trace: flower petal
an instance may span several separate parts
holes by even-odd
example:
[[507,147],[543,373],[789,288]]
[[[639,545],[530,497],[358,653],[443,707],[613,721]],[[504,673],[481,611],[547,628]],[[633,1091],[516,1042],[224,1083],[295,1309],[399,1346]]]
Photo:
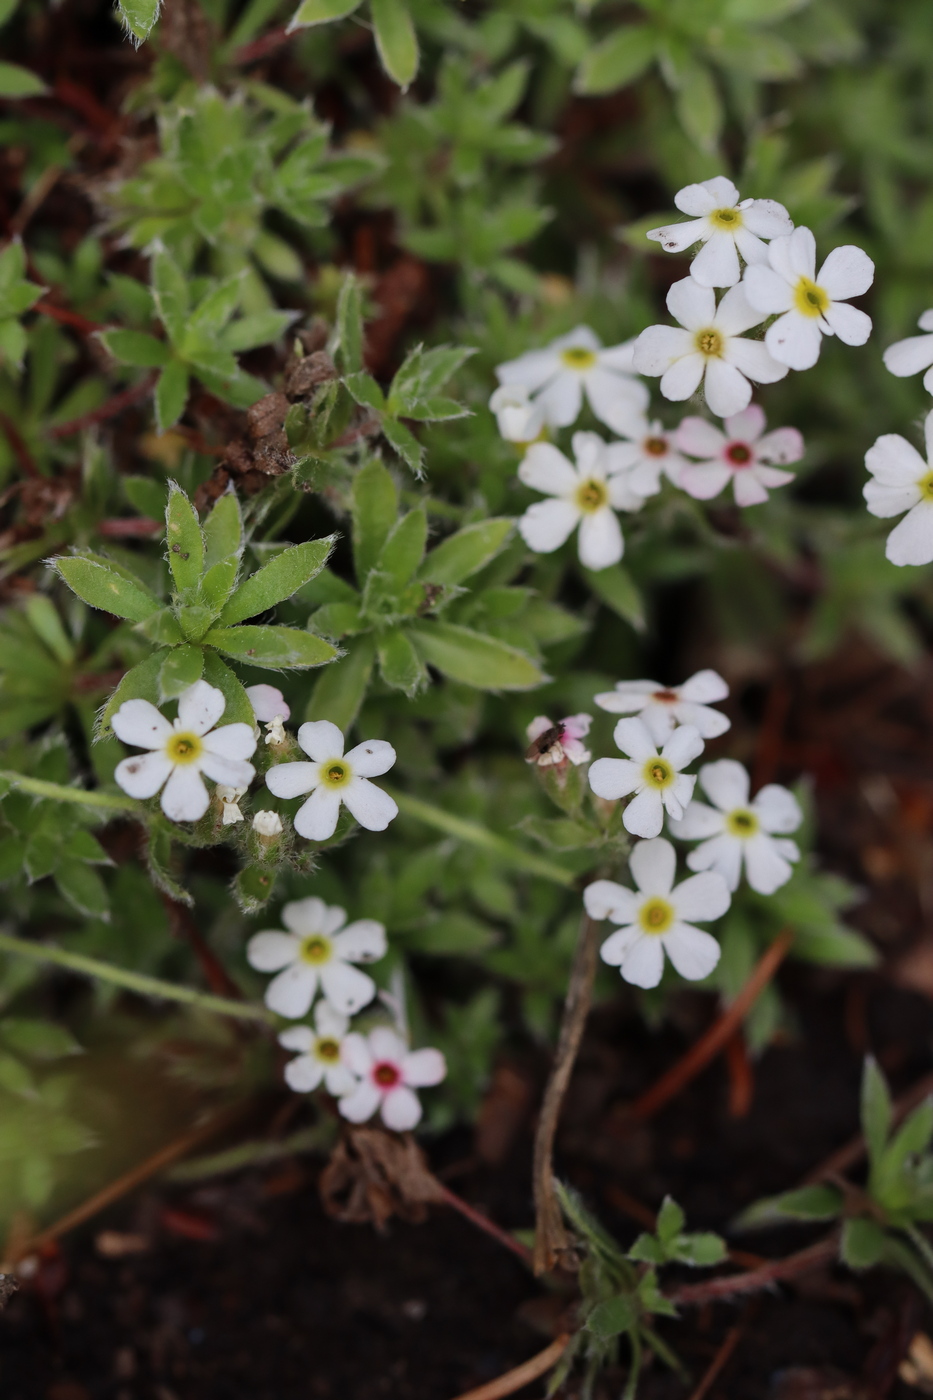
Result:
[[613,510],[607,506],[602,509],[582,516],[578,536],[578,550],[581,563],[589,570],[598,571],[618,563],[624,555],[624,541],[620,524]]
[[785,787],[775,784],[768,784],[758,792],[752,805],[765,831],[777,834],[788,834],[796,831],[803,821],[803,814],[796,797]]
[[757,383],[774,383],[786,377],[788,367],[774,359],[765,343],[757,340],[735,337],[728,342],[724,354],[725,361],[736,368],[748,378]]
[[691,276],[703,287],[714,288],[731,287],[739,282],[741,272],[735,242],[731,234],[723,232],[713,234],[699,251],[691,264]]
[[678,819],[682,817],[686,808],[693,796],[696,782],[696,776],[679,773],[670,786],[662,792],[662,802],[670,819]]
[[373,1054],[367,1038],[357,1032],[350,1032],[343,1040],[341,1044],[341,1062],[353,1073],[361,1077],[368,1076],[374,1062]]
[[633,356],[635,336],[628,340],[619,344],[601,349],[598,355],[598,362],[601,367],[608,368],[619,374],[635,374]]
[[250,725],[242,722],[238,722],[222,726],[205,735],[203,739],[203,747],[208,753],[232,760],[248,760],[256,750],[256,738]]
[[319,973],[323,994],[334,1008],[345,1016],[352,1016],[374,999],[376,986],[372,978],[347,962],[335,960],[322,966]]
[[754,199],[742,204],[742,210],[744,225],[758,236],[769,239],[789,235],[793,230],[793,224],[787,209],[777,201],[769,199]]
[[744,851],[746,875],[749,885],[757,892],[764,895],[769,895],[773,893],[790,879],[793,872],[792,867],[780,852],[776,842],[764,832],[759,832],[744,843]]
[[341,798],[337,791],[321,787],[314,790],[295,815],[294,824],[296,832],[307,840],[322,841],[329,839],[333,834],[338,820]]
[[718,208],[726,207],[731,208],[737,206],[739,201],[739,191],[730,179],[724,176],[718,176],[706,181],[685,186],[675,195],[674,202],[676,207],[683,212],[697,216],[707,215]]
[[795,463],[803,456],[805,448],[804,439],[799,431],[792,427],[785,427],[773,431],[762,437],[756,444],[756,455],[760,461],[783,464]]
[[519,479],[526,485],[546,495],[562,497],[572,494],[580,483],[579,474],[566,456],[551,443],[532,443],[518,468]]
[[641,374],[652,376],[662,375],[676,361],[691,354],[694,348],[694,339],[690,332],[676,327],[657,325],[646,328],[636,339],[633,354],[635,368]]
[[933,562],[933,502],[925,500],[912,508],[902,521],[897,525],[888,537],[885,553],[887,558],[896,565],[921,565]]
[[339,959],[355,962],[370,962],[383,958],[387,949],[386,932],[383,924],[372,919],[361,919],[350,924],[334,937],[334,952]]
[[497,367],[495,372],[500,385],[521,385],[531,393],[538,390],[560,371],[561,365],[559,354],[553,349],[549,347],[545,349],[530,352],[511,361],[505,362]]
[[132,756],[121,761],[117,766],[114,773],[115,782],[130,796],[140,800],[151,798],[163,785],[173,770],[173,765],[165,753],[158,751],[152,751]]
[[678,689],[681,700],[705,704],[717,703],[729,697],[729,685],[721,675],[710,668],[705,668],[691,675]]
[[422,1118],[422,1107],[416,1094],[409,1088],[402,1084],[397,1086],[384,1095],[381,1110],[381,1117],[386,1127],[393,1131],[400,1132],[411,1131]]
[[788,311],[793,305],[793,289],[786,279],[773,269],[759,264],[755,264],[746,268],[742,284],[745,289],[748,300],[753,307],[763,315],[777,314]]
[[747,227],[737,228],[733,236],[738,250],[748,265],[768,265],[768,252],[767,245]]
[[725,812],[747,806],[749,801],[750,779],[747,771],[741,763],[731,759],[722,759],[703,765],[699,772],[699,783],[715,806]]
[[591,766],[588,773],[588,780],[593,793],[607,800],[615,800],[633,792],[641,780],[641,765],[629,761],[610,758],[599,758]]
[[182,822],[199,820],[207,810],[210,801],[208,792],[196,767],[192,766],[176,766],[167,781],[161,795],[160,804],[163,811],[170,820]]
[[679,923],[663,936],[664,949],[676,971],[686,980],[693,981],[702,980],[712,972],[718,963],[721,955],[720,945],[711,935],[686,923]]
[[298,731],[297,736],[299,745],[313,762],[319,763],[344,756],[344,737],[342,731],[330,721],[303,722]]
[[740,336],[747,330],[759,324],[764,318],[763,313],[753,306],[749,300],[744,285],[740,284],[729,289],[724,295],[718,306],[713,324],[728,337]]
[[906,439],[898,434],[884,434],[878,438],[865,454],[865,464],[870,473],[883,483],[891,486],[914,485],[928,473],[929,467],[915,447]]
[[445,1058],[439,1050],[432,1048],[423,1048],[406,1054],[401,1061],[402,1076],[405,1084],[415,1087],[430,1087],[440,1083],[446,1077],[447,1069]]
[[727,440],[724,434],[706,419],[692,414],[683,419],[675,433],[675,440],[678,449],[692,457],[703,459],[714,458],[726,447]]
[[294,962],[277,975],[267,987],[264,998],[266,1005],[278,1014],[290,1019],[299,1019],[307,1014],[318,986],[318,971],[306,962]]
[[682,770],[702,752],[704,747],[703,739],[696,727],[688,724],[679,726],[665,744],[661,752],[663,757],[669,761],[676,770]]
[[697,729],[703,740],[714,738],[726,732],[732,726],[728,716],[707,706],[687,701],[681,701],[672,707],[674,716],[681,726],[691,726]]
[[565,543],[580,520],[581,514],[577,507],[567,500],[553,499],[537,502],[528,508],[518,522],[518,529],[529,548],[538,553],[551,553]]
[[408,1048],[405,1040],[391,1027],[384,1025],[379,1025],[370,1033],[369,1040],[371,1050],[375,1061],[385,1060],[399,1065]]
[[277,1037],[279,1044],[284,1048],[300,1052],[308,1052],[314,1047],[316,1036],[308,1025],[291,1026]]
[[297,935],[306,936],[314,934],[330,934],[328,915],[340,915],[335,927],[340,927],[345,918],[344,910],[336,908],[329,909],[323,900],[316,896],[309,896],[300,900],[288,902],[282,910],[282,920],[286,927]]
[[679,485],[688,495],[699,500],[709,500],[720,494],[733,476],[726,464],[715,462],[706,463],[691,463],[684,467],[679,476]]
[[318,1001],[314,1011],[315,1026],[319,1035],[341,1040],[347,1032],[349,1024],[347,1017],[338,1011],[326,1000],[322,999]]
[[338,1100],[338,1110],[342,1117],[353,1123],[362,1123],[368,1121],[379,1107],[383,1097],[378,1088],[369,1081],[363,1080],[351,1092]]
[[345,756],[354,773],[365,778],[380,776],[389,771],[396,761],[396,752],[391,744],[383,740],[370,740],[361,742],[348,752]]
[[613,735],[614,741],[620,750],[638,763],[642,764],[657,753],[655,742],[643,721],[637,718],[626,718],[617,722]]
[[600,947],[600,957],[608,966],[621,966],[630,948],[637,939],[643,936],[640,926],[634,925],[615,930]]
[[[698,331],[712,324],[716,315],[716,301],[715,294],[711,287],[701,286],[691,277],[687,277],[672,284],[667,294],[666,303],[668,309],[674,318],[689,331]],[[638,368],[638,360],[636,355],[636,368]]]
[[871,318],[864,312],[843,302],[834,302],[825,310],[825,319],[833,331],[843,343],[852,346],[859,346],[865,344],[871,334],[872,326]]
[[159,749],[167,742],[173,732],[173,727],[154,705],[143,699],[132,699],[123,702],[112,717],[111,725],[115,734],[125,743],[152,750]]
[[737,440],[745,444],[751,444],[757,442],[763,432],[766,422],[764,411],[758,404],[751,404],[744,410],[732,416],[725,422],[724,426],[730,440]]
[[252,764],[244,760],[234,759],[207,752],[197,761],[200,771],[217,783],[236,789],[247,789],[255,778],[255,769]]
[[644,838],[652,838],[658,836],[663,827],[664,809],[659,791],[653,788],[645,788],[635,796],[625,809],[622,815],[623,827],[632,834]]
[[361,826],[370,831],[384,831],[398,814],[397,804],[386,792],[365,778],[355,778],[343,790],[343,800],[351,814]]
[[278,931],[263,931],[252,936],[247,944],[246,953],[248,962],[255,970],[263,972],[276,972],[295,962],[299,955],[300,941],[290,934]]
[[351,1094],[354,1090],[357,1082],[355,1077],[349,1069],[339,1064],[325,1066],[324,1081],[327,1092],[333,1097],[338,1098]]
[[676,855],[673,845],[663,837],[650,840],[643,840],[636,843],[629,857],[629,867],[637,889],[644,894],[667,896],[672,889],[676,873]]
[[632,944],[621,966],[621,975],[627,982],[647,990],[659,984],[663,971],[663,953],[662,940],[655,936],[643,936]]
[[820,354],[822,335],[818,322],[791,309],[770,326],[765,337],[765,345],[772,358],[793,370],[805,370],[816,364]]
[[754,470],[735,472],[733,479],[734,496],[737,505],[744,508],[763,503],[768,499],[768,491],[759,476]]
[[919,503],[923,499],[919,488],[914,482],[894,487],[875,480],[871,480],[863,486],[863,493],[869,512],[879,518],[889,518],[903,513]]
[[933,365],[933,335],[927,334],[904,339],[893,344],[884,352],[883,361],[889,372],[898,377],[906,377],[911,376]]
[[309,1093],[316,1089],[324,1078],[325,1066],[311,1055],[304,1054],[290,1061],[285,1065],[283,1073],[286,1082],[293,1091],[301,1093]]
[[737,412],[748,404],[751,397],[751,385],[738,368],[722,359],[712,359],[707,362],[704,386],[705,399],[711,411],[718,416],[724,417]]
[[673,835],[679,839],[688,840],[706,839],[720,834],[723,830],[724,818],[722,812],[698,801],[691,801],[687,807],[683,817],[675,821],[669,821],[669,829]]
[[200,678],[182,693],[178,701],[178,712],[179,728],[183,730],[192,730],[199,735],[206,735],[216,724],[225,710],[226,702],[222,691]]
[[535,405],[543,412],[545,419],[551,426],[558,427],[568,426],[577,420],[582,406],[582,382],[580,374],[574,371],[562,371],[535,397]]
[[719,918],[729,909],[731,896],[726,882],[721,875],[713,871],[707,871],[692,876],[685,880],[673,890],[670,897],[679,918],[703,922]]
[[663,226],[647,232],[646,238],[659,243],[667,252],[676,253],[683,252],[702,239],[709,236],[709,225],[705,217]]
[[691,397],[698,387],[702,379],[708,363],[704,356],[695,350],[684,355],[672,363],[662,376],[659,385],[662,394],[670,401],[679,402]]
[[816,281],[828,294],[833,301],[845,300],[862,295],[871,287],[874,279],[874,263],[862,249],[853,245],[845,245],[832,250],[824,261]]
[[268,770],[265,776],[266,785],[273,794],[280,798],[287,799],[304,795],[315,788],[319,782],[318,765],[314,763],[299,761],[280,763],[275,765]]
[[286,720],[290,717],[290,708],[284,699],[282,692],[275,687],[264,683],[260,683],[246,688],[246,693],[252,706],[256,720],[260,722],[270,722],[279,716]]
[[743,847],[743,841],[724,832],[702,842],[687,857],[688,868],[695,871],[713,870],[723,877],[730,891],[737,890],[740,881]]
[[600,879],[590,883],[584,890],[583,895],[585,909],[592,919],[600,921],[608,918],[617,923],[627,923],[635,919],[637,911],[637,904],[634,893],[628,888],[608,879]]
[[622,376],[597,366],[587,374],[584,381],[585,394],[596,417],[615,432],[626,435],[639,424],[650,400],[648,388],[638,380]]

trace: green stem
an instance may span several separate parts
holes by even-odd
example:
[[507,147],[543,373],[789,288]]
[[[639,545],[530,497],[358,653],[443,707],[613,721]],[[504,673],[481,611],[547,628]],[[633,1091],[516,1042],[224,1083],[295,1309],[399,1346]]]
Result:
[[0,933],[0,951],[63,967],[74,972],[106,981],[139,994],[193,1005],[205,1010],[241,1019],[276,1024],[276,1018],[264,1007],[203,992],[119,967],[85,955]]
[[409,794],[392,790],[391,794],[398,805],[400,812],[421,821],[462,841],[488,851],[497,856],[505,863],[567,888],[575,888],[577,875],[548,860],[523,849],[507,839],[492,832],[483,826],[455,815]]
[[17,789],[39,797],[80,804],[91,807],[138,813],[143,811],[140,803],[130,797],[120,794],[111,795],[98,791],[85,790],[30,777],[11,770],[0,770],[0,782],[8,782]]

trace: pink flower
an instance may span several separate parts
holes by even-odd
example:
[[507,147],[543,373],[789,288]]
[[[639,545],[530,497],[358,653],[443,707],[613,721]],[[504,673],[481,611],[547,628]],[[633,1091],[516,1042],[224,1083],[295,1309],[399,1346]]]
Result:
[[743,507],[761,503],[768,499],[769,490],[794,480],[794,474],[777,469],[772,463],[790,463],[800,460],[804,451],[803,437],[794,427],[780,428],[762,436],[766,423],[765,414],[757,404],[752,405],[724,420],[725,434],[706,420],[695,416],[685,417],[676,433],[676,443],[680,450],[691,457],[705,459],[685,464],[680,473],[679,485],[694,498],[704,500],[714,498],[732,480],[736,503]]
[[378,1108],[385,1126],[399,1132],[413,1129],[421,1119],[422,1107],[413,1089],[437,1085],[447,1076],[446,1062],[442,1053],[432,1048],[410,1051],[401,1037],[388,1027],[379,1026],[366,1036],[353,1032],[344,1038],[341,1049],[341,1061],[358,1079],[356,1086],[339,1100],[339,1111],[344,1118],[356,1123],[366,1122]]
[[536,716],[527,727],[526,731],[530,744],[526,754],[527,761],[545,767],[570,762],[576,766],[589,761],[592,755],[582,742],[588,733],[592,721],[590,714],[580,713],[555,722],[544,716]]
[[257,721],[270,723],[279,718],[286,721],[290,716],[290,709],[279,689],[267,684],[261,683],[247,688],[246,692],[254,711]]

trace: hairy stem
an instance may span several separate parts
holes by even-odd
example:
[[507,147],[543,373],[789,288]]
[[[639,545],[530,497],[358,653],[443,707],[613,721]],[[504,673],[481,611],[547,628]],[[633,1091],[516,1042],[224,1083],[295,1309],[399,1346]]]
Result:
[[0,783],[7,782],[17,789],[38,797],[67,802],[114,811],[124,811],[139,814],[143,810],[139,801],[122,794],[109,794],[94,790],[86,790],[30,777],[11,770],[0,770]]
[[719,1299],[729,1298],[770,1287],[780,1281],[790,1279],[812,1271],[835,1259],[838,1248],[838,1235],[834,1232],[830,1237],[781,1260],[772,1261],[760,1267],[741,1274],[728,1275],[681,1287],[668,1295],[675,1305],[693,1304],[697,1305]]

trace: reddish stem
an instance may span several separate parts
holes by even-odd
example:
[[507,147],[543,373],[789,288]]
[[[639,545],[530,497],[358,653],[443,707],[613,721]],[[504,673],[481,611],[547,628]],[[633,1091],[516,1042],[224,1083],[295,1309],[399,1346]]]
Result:
[[48,436],[56,439],[65,438],[101,422],[107,421],[117,416],[125,409],[147,397],[152,390],[156,381],[156,374],[150,374],[129,388],[113,396],[98,408],[90,411],[72,420],[48,429]]
[[233,54],[231,62],[239,66],[247,65],[262,59],[283,46],[297,35],[298,31],[282,27],[271,31],[262,37],[242,47]]
[[158,521],[144,517],[135,517],[131,518],[119,518],[104,520],[97,524],[97,533],[103,536],[114,538],[127,538],[146,537],[159,532],[163,529],[163,525]]
[[532,1253],[528,1248],[441,1182],[437,1181],[436,1185],[445,1203],[457,1211],[472,1223],[517,1255],[525,1264],[530,1265],[532,1260]]
[[0,412],[0,424],[21,469],[26,476],[33,478],[38,478],[39,474],[29,448],[14,421],[5,412]]
[[189,943],[196,956],[211,990],[215,994],[237,1000],[242,999],[242,992],[204,939],[193,917],[187,907],[161,891],[160,897],[168,915],[175,936]]
[[101,323],[97,323],[68,308],[59,306],[47,300],[40,300],[33,305],[32,310],[79,331],[83,335],[89,336],[104,328]]
[[770,1262],[757,1268],[738,1275],[728,1275],[681,1287],[668,1295],[675,1305],[695,1305],[756,1291],[815,1270],[835,1258],[838,1246],[838,1238],[834,1235],[786,1258]]

